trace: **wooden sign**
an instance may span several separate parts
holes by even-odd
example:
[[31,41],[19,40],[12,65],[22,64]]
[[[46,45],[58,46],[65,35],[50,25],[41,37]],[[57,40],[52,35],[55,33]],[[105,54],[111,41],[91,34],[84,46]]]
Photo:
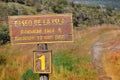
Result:
[[10,35],[12,44],[32,44],[45,43],[49,43],[66,42],[72,42],[73,40],[73,32],[72,15],[70,14],[56,14],[50,15],[51,14],[47,15],[43,15],[27,16],[9,16],[9,21]]
[[46,52],[38,51],[34,51],[34,73],[41,73],[42,74],[47,73],[51,73],[51,51],[44,51]]

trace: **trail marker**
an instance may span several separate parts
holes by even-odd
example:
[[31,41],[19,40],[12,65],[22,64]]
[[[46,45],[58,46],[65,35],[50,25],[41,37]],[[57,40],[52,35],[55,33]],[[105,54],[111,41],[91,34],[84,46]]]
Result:
[[51,51],[33,51],[34,55],[34,72],[37,73],[42,73],[40,74],[47,73],[51,73]]

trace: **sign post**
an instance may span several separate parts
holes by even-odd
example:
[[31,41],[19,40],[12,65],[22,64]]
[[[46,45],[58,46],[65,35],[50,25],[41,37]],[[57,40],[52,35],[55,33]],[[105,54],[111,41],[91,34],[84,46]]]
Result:
[[47,15],[26,16],[9,16],[9,22],[10,36],[12,44],[37,44],[37,50],[35,50],[33,51],[34,55],[34,73],[39,73],[40,75],[40,80],[49,80],[49,73],[51,73],[51,51],[48,50],[47,43],[58,43],[69,42],[73,42],[73,29],[72,18],[72,14],[49,14]]
[[[44,52],[48,52],[48,47],[47,47],[47,44],[37,44],[37,51],[33,51],[33,52],[38,52],[39,53],[39,52],[43,52],[43,54],[48,54]],[[45,74],[45,73],[44,74],[39,74],[40,78],[39,80],[49,80],[49,74]],[[40,64],[43,64],[42,67],[38,66],[39,68],[41,68],[41,70],[43,70],[44,71],[45,70],[45,64],[44,61],[45,59],[43,60],[43,63]],[[36,72],[36,73],[41,73],[40,71],[35,70],[36,69],[36,67],[34,67],[34,72]],[[44,58],[43,55],[41,56],[37,55],[42,58],[41,59]],[[36,61],[34,60],[34,66],[37,64],[35,63]],[[34,57],[35,57],[35,53],[34,53]],[[51,60],[50,60],[50,64],[51,64]],[[36,58],[34,58],[35,60]],[[52,71],[50,70],[50,72]],[[51,55],[50,55],[51,56]],[[39,58],[40,59],[40,58]],[[42,62],[42,61],[41,61]],[[50,67],[50,66],[49,66]],[[43,68],[42,67],[43,67]],[[51,69],[51,68],[50,69]]]

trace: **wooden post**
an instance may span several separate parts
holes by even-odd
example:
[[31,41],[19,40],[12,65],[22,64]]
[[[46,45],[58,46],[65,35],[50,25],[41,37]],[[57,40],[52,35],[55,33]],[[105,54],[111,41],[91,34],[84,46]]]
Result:
[[[37,44],[37,50],[48,50],[47,44]],[[39,78],[40,76],[39,80],[49,80],[49,74],[39,74]]]
[[40,74],[39,77],[40,75],[40,80],[49,80],[49,75],[47,74]]

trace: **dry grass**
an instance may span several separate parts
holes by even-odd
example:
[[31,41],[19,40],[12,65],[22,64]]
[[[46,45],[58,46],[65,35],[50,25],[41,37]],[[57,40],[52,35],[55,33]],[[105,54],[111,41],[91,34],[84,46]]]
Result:
[[106,54],[105,55],[104,59],[102,60],[105,62],[103,62],[105,69],[106,72],[108,76],[112,77],[113,80],[120,80],[120,72],[119,74],[120,70],[120,50],[115,50],[117,51],[110,51]]
[[9,44],[5,45],[0,47],[0,55],[4,55],[6,58],[6,65],[2,66],[0,66],[1,72],[0,76],[0,80],[21,80],[21,75],[22,77],[23,72],[29,68],[31,68],[32,60],[32,56],[31,58],[32,54],[31,53],[33,49],[33,45],[29,46],[25,45],[15,45],[13,46]]
[[120,72],[119,74],[120,70],[120,49],[119,48],[115,48],[115,47],[119,47],[120,45],[120,29],[119,29],[115,31],[114,31],[108,34],[112,35],[110,36],[109,37],[109,38],[103,41],[105,41],[104,47],[106,48],[109,47],[113,47],[109,50],[105,50],[103,53],[104,58],[103,56],[103,62],[104,68],[108,76],[112,77],[112,80],[120,80]]
[[[116,26],[113,27],[112,25],[104,25],[100,26],[96,26],[91,28],[84,29],[80,31],[81,30],[74,30],[74,42],[72,43],[50,44],[49,45],[49,49],[52,49],[53,51],[53,55],[55,55],[57,51],[58,53],[60,49],[62,51],[66,54],[66,56],[70,57],[70,59],[73,59],[74,66],[73,67],[72,71],[67,70],[62,66],[60,66],[59,71],[60,69],[60,73],[58,73],[58,69],[54,63],[53,66],[53,72],[54,73],[50,74],[50,80],[97,80],[98,78],[98,76],[94,68],[92,67],[91,60],[90,50],[93,43],[102,35],[107,33],[111,31],[114,31],[119,28]],[[7,58],[7,64],[3,66],[0,65],[0,80],[21,80],[21,77],[25,71],[32,68],[32,58],[33,60],[32,52],[36,47],[36,45],[15,45],[13,46],[9,44],[2,46],[0,46],[0,55],[5,55]],[[76,59],[77,59],[79,60],[76,61]],[[66,51],[68,52],[65,52]],[[74,60],[75,59],[75,62]]]
[[[73,54],[73,56],[78,57],[80,56],[81,57],[89,56],[90,58],[90,50],[92,45],[95,41],[99,39],[99,37],[105,34],[111,33],[116,30],[120,28],[118,26],[114,26],[114,27],[110,25],[105,25],[101,26],[98,26],[90,28],[85,29],[80,31],[78,30],[74,30],[75,38],[75,39],[74,43],[64,44],[56,44],[51,46],[51,49],[55,49],[56,52],[58,49],[66,49],[71,51],[72,52],[68,54]],[[95,75],[94,79],[92,74],[91,76],[91,73],[88,73],[87,76],[83,75],[82,77],[82,74],[77,75],[77,78],[76,78],[74,73],[72,72],[71,72],[71,76],[66,76],[62,76],[63,75],[63,73],[61,74],[53,73],[53,75],[60,75],[61,77],[58,76],[58,77],[54,79],[59,80],[63,80],[61,79],[69,80],[70,77],[71,78],[70,80],[74,79],[79,80],[79,79],[82,80],[86,80],[84,79],[89,80],[96,80],[98,79],[98,75]],[[91,62],[84,62],[86,63],[77,64],[77,67],[75,67],[76,69],[82,67],[86,67],[89,72],[90,72],[94,71],[93,66],[92,68]],[[51,79],[52,80],[55,78],[52,76]],[[74,75],[74,77],[73,77],[72,75]],[[67,77],[68,79],[66,79]],[[72,76],[72,79],[71,77]]]

